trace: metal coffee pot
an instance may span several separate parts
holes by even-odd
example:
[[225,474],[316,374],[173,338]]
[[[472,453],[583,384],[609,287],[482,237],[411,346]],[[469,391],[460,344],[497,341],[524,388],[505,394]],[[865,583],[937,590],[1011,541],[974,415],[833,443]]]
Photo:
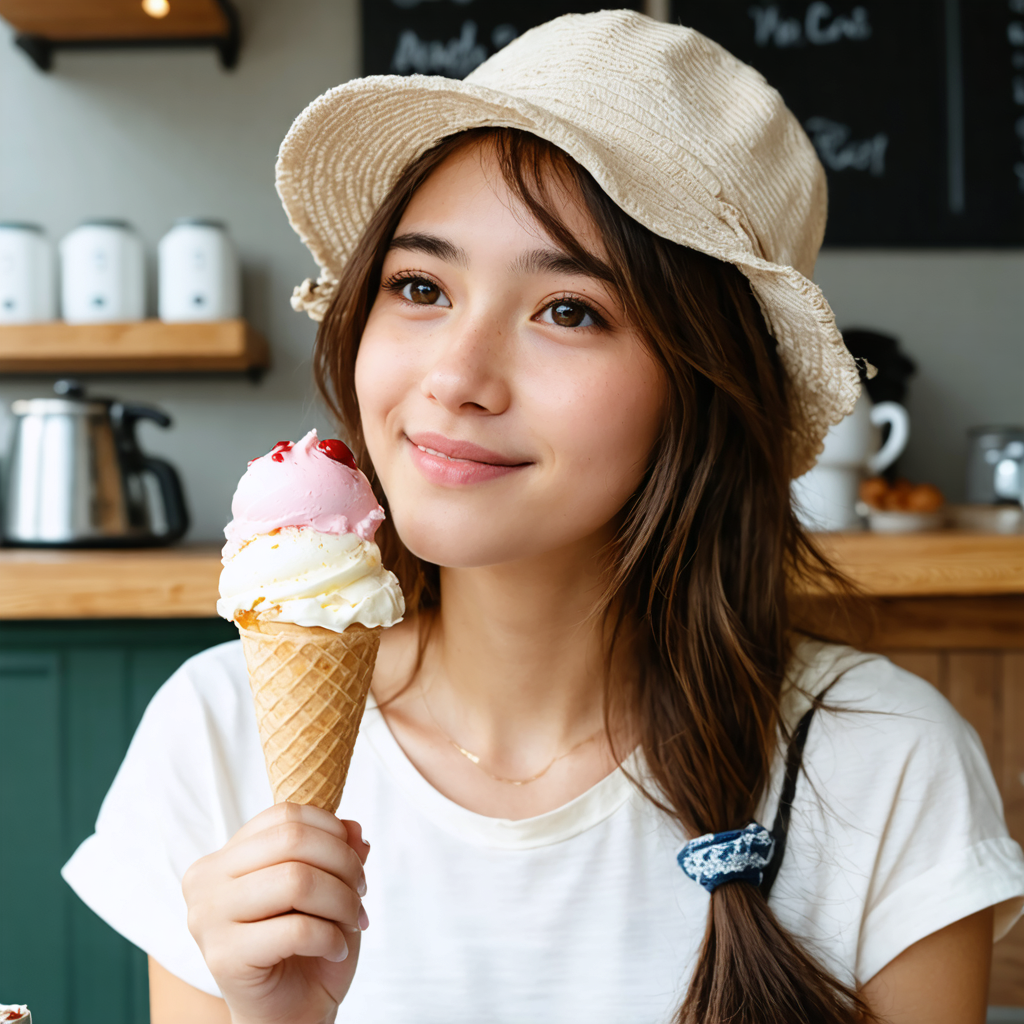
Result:
[[1024,503],[1024,427],[1007,427],[992,426],[972,428],[969,432],[969,450],[967,470],[967,502],[972,503],[997,504]]
[[57,397],[20,400],[12,403],[15,425],[3,495],[3,536],[7,545],[103,547],[163,545],[182,537],[190,525],[180,480],[172,466],[139,450],[134,428],[139,419],[149,419],[166,428],[172,421],[161,411],[107,399],[87,398],[81,385],[73,381],[58,381],[54,388]]

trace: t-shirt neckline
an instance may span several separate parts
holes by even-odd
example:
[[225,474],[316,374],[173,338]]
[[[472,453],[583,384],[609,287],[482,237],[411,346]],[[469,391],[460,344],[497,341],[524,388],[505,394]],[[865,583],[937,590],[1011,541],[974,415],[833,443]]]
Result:
[[538,816],[517,820],[487,817],[463,807],[442,794],[423,777],[401,748],[371,694],[368,699],[360,731],[388,773],[420,813],[446,832],[475,845],[515,850],[537,848],[565,841],[588,830],[613,815],[628,799],[633,788],[623,769],[638,777],[639,750],[634,750],[619,767],[586,791],[566,804]]

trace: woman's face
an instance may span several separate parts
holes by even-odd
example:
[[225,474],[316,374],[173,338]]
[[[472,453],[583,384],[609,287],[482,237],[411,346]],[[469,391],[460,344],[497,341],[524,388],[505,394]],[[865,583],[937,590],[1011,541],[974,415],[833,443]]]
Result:
[[[507,191],[490,147],[478,144],[458,151],[441,164],[415,194],[397,228],[383,266],[382,282],[363,333],[356,364],[355,383],[367,448],[388,499],[394,524],[407,547],[419,557],[450,568],[492,565],[553,553],[572,545],[600,546],[610,539],[613,519],[640,483],[660,427],[666,392],[661,371],[626,318],[610,284],[588,275],[560,250]],[[607,259],[596,227],[568,194],[560,214],[588,252]]]

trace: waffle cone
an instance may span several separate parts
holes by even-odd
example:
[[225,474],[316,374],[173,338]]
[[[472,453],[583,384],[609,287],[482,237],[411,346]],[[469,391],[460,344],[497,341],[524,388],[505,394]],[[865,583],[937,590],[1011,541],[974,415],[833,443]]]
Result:
[[238,627],[247,664],[262,746],[275,803],[288,801],[319,806],[333,813],[337,812],[367,697],[380,640],[381,627],[369,628],[355,624],[341,633],[318,627],[304,627],[288,623],[254,621]]

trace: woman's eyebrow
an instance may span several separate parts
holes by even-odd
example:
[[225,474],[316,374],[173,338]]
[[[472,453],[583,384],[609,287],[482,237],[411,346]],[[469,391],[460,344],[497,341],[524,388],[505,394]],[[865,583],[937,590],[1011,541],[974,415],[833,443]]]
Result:
[[445,239],[425,233],[413,232],[394,237],[389,246],[389,250],[396,249],[427,254],[464,268],[468,267],[469,260],[466,251]]
[[[614,279],[610,267],[597,257],[589,254],[587,260],[583,261],[561,250],[550,248],[539,248],[521,254],[510,262],[508,269],[511,273],[524,274],[553,273],[587,277],[610,281]],[[393,237],[388,250],[396,249],[427,254],[463,268],[470,266],[467,252],[449,240],[425,232],[411,232]]]
[[554,273],[595,278],[610,281],[614,280],[611,269],[602,261],[596,257],[588,254],[588,261],[584,262],[563,251],[549,248],[540,248],[521,254],[508,265],[509,272],[524,274]]

